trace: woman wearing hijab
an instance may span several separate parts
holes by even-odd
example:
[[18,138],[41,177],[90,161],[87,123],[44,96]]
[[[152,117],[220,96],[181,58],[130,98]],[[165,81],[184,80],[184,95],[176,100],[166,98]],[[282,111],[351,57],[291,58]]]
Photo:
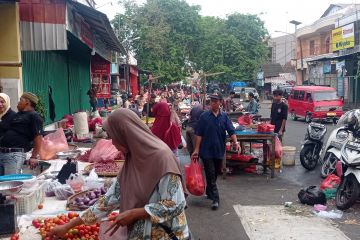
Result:
[[3,93],[0,93],[0,134],[0,138],[2,137],[5,132],[9,129],[10,125],[10,124],[15,116],[16,113],[11,109],[10,104],[10,98],[7,94]]
[[[118,150],[122,151],[126,154],[124,166],[119,174],[117,179],[107,192],[106,195],[101,197],[96,204],[65,225],[55,227],[51,234],[60,237],[64,236],[71,228],[84,223],[88,225],[100,220],[105,217],[114,210],[120,208],[120,214],[116,217],[114,222],[107,231],[112,235],[121,226],[127,226],[128,239],[189,239],[189,231],[184,210],[186,204],[182,186],[181,175],[179,167],[174,156],[166,144],[152,134],[148,127],[130,109],[119,109],[112,113],[104,124],[104,128]],[[174,233],[175,238],[168,237]]]
[[155,116],[155,120],[151,130],[153,133],[155,135],[166,143],[175,154],[179,145],[181,142],[181,130],[179,125],[180,119],[179,121],[175,111],[172,113],[168,104],[163,102],[161,102],[156,104],[153,108],[153,112]]

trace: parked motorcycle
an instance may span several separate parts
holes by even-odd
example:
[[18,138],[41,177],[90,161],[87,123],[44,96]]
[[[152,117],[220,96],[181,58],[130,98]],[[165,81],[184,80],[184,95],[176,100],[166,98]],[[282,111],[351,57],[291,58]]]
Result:
[[354,133],[355,138],[353,141],[349,141],[342,147],[341,152],[341,162],[343,163],[342,167],[343,173],[341,177],[341,182],[338,188],[336,193],[335,200],[337,208],[341,210],[345,210],[349,208],[356,202],[359,197],[360,193],[360,142],[359,138],[360,126],[360,110],[357,109],[350,112],[343,123]]
[[321,175],[324,179],[329,175],[335,173],[336,165],[339,160],[340,162],[341,154],[341,150],[344,144],[348,141],[353,141],[355,136],[352,126],[348,126],[348,121],[347,123],[348,116],[355,110],[352,110],[345,113],[339,120],[337,124],[337,128],[332,131],[328,139],[326,144],[325,144],[323,153],[320,159],[321,164],[322,162],[321,171]]
[[322,149],[323,143],[323,139],[326,133],[327,129],[325,125],[318,123],[311,122],[308,126],[303,145],[302,145],[300,153],[300,159],[302,166],[308,170],[313,170],[316,166],[320,157]]
[[351,207],[358,199],[360,195],[360,143],[357,139],[356,141],[350,141],[346,143],[343,147],[341,151],[341,159],[343,163],[343,171],[345,171],[342,177],[341,182],[338,188],[336,193],[335,200],[337,208],[341,210],[345,210]]

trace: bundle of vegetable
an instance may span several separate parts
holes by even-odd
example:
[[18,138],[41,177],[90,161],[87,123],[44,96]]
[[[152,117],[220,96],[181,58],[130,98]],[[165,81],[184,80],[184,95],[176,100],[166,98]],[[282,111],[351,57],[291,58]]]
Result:
[[103,187],[101,188],[82,192],[74,195],[68,199],[68,203],[67,206],[69,210],[84,210],[95,204],[100,197],[100,196],[105,194],[107,190]]

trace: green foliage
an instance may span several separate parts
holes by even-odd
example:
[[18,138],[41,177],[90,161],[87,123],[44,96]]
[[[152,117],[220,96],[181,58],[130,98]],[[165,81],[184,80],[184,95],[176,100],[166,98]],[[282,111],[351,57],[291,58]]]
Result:
[[[252,80],[260,66],[267,60],[269,51],[265,42],[267,32],[262,21],[255,15],[247,15],[236,13],[229,15],[226,19],[198,15],[201,7],[188,5],[184,0],[150,0],[139,6],[132,0],[124,0],[120,2],[125,8],[125,14],[117,14],[112,23],[115,29],[119,29],[119,39],[128,43],[128,48],[135,54],[140,68],[153,72],[153,76],[161,76],[161,83],[168,83],[181,80],[190,75],[190,70],[209,72],[225,72],[225,74],[208,78],[212,81],[227,82],[235,80]],[[135,38],[139,40],[130,41]]]

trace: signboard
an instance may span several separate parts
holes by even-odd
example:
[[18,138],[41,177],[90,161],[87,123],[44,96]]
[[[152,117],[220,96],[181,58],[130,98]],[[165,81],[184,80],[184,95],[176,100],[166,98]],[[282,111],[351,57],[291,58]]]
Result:
[[95,86],[97,98],[110,98],[111,96],[110,75],[110,63],[97,56],[94,56],[91,61],[91,76],[92,82]]
[[352,23],[342,27],[332,30],[332,51],[337,51],[348,48],[354,47],[355,43],[354,30],[354,23]]

